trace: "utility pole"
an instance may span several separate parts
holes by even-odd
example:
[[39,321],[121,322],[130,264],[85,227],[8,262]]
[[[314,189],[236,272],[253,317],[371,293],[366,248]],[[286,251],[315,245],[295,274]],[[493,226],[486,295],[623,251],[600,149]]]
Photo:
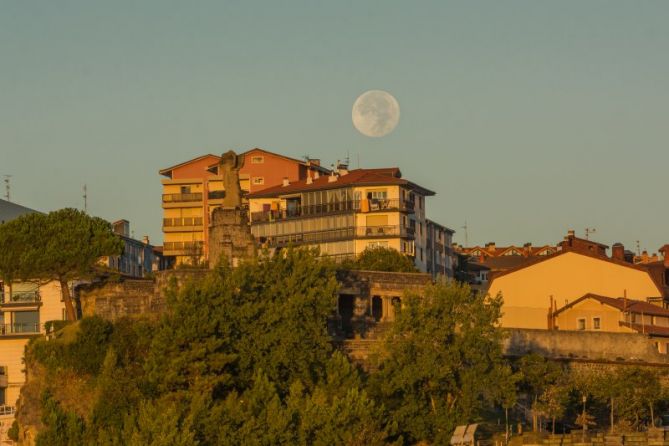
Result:
[[83,192],[84,208],[84,212],[87,213],[87,197],[88,199],[87,190],[87,186],[85,183],[83,186]]
[[12,176],[7,174],[5,176],[4,174],[5,192],[5,197],[6,201],[11,201],[11,197],[10,193],[11,189],[10,180]]

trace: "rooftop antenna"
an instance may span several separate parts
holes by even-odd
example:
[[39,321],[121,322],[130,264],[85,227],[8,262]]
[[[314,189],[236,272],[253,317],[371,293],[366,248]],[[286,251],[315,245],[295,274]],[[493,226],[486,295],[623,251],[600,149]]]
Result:
[[596,229],[594,228],[590,228],[586,227],[585,230],[586,241],[587,240],[589,240],[589,236],[594,233],[596,233]]
[[87,186],[85,183],[83,186],[83,191],[84,209],[84,213],[87,213],[87,197],[88,199],[87,190]]
[[636,240],[636,244],[637,254],[639,257],[641,254],[640,245],[640,241],[638,240]]
[[5,176],[4,174],[5,192],[5,198],[7,202],[11,201],[10,197],[12,196],[10,195],[11,189],[10,180],[12,176],[7,174]]
[[464,229],[465,235],[465,247],[469,247],[468,238],[468,225],[466,220],[465,219],[464,226],[462,226],[462,229]]

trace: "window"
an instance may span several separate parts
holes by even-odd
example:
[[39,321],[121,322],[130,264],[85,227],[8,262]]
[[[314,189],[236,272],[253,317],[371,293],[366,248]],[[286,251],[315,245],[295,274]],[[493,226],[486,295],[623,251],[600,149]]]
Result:
[[596,317],[594,318],[593,319],[593,329],[598,330],[601,328],[601,321],[600,317]]
[[39,332],[39,311],[17,311],[12,313],[13,324],[13,328],[14,332],[19,333],[32,333]]
[[6,403],[6,388],[2,387],[0,387],[0,406],[5,405]]
[[255,185],[264,185],[264,177],[253,177],[252,182]]
[[191,187],[189,186],[181,186],[180,189],[180,193],[185,194],[191,193]]
[[585,318],[581,318],[577,319],[577,330],[581,330],[581,331],[586,329],[586,322]]
[[254,164],[260,164],[264,163],[264,157],[262,156],[252,156],[251,159],[251,163]]

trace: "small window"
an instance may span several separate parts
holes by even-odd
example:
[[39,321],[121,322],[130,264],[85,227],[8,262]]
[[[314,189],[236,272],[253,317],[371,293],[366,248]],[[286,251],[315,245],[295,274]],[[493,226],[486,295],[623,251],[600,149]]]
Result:
[[264,177],[253,177],[253,179],[252,181],[254,185],[264,185]]
[[585,318],[581,318],[577,319],[577,330],[581,330],[581,331],[586,329],[586,322]]
[[594,319],[593,317],[593,329],[597,330],[601,329],[601,320],[599,317],[595,317]]
[[264,163],[264,157],[262,156],[252,156],[251,159],[251,163],[254,164],[260,164]]
[[180,187],[180,191],[182,194],[186,194],[191,193],[191,186],[182,186]]

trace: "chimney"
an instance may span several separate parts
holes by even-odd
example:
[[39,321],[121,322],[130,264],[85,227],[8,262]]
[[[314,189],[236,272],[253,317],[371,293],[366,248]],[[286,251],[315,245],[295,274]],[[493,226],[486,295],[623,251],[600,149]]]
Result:
[[338,178],[336,174],[335,176],[334,170],[331,175],[328,177],[328,181],[329,183],[334,182],[336,182]]
[[282,186],[285,187],[290,185],[289,179],[286,177],[283,178]]
[[128,237],[130,236],[130,230],[129,226],[130,224],[127,220],[123,219],[112,223],[112,229],[114,233],[121,236]]
[[337,173],[342,176],[348,174],[348,164],[338,162],[337,167]]
[[611,254],[612,259],[618,260],[621,261],[625,261],[625,252],[623,244],[619,243],[614,243],[612,246],[612,256]]
[[320,174],[318,170],[317,169],[314,173],[314,179],[318,179],[320,176]]
[[568,238],[574,238],[575,236],[575,231],[573,230],[568,230],[567,235]]
[[145,245],[149,245],[150,244],[150,240],[148,235],[144,235],[142,241]]
[[313,180],[311,176],[308,176],[306,180],[306,184],[308,184],[308,185],[313,183]]
[[485,249],[490,252],[495,252],[496,246],[495,242],[489,242],[485,244]]
[[316,166],[320,166],[320,159],[311,159],[310,157],[309,161],[311,164],[312,165]]
[[527,256],[531,256],[532,254],[532,243],[528,242],[523,245],[525,249],[525,255]]
[[669,268],[669,244],[664,244],[658,251],[663,255],[664,263],[665,268]]

